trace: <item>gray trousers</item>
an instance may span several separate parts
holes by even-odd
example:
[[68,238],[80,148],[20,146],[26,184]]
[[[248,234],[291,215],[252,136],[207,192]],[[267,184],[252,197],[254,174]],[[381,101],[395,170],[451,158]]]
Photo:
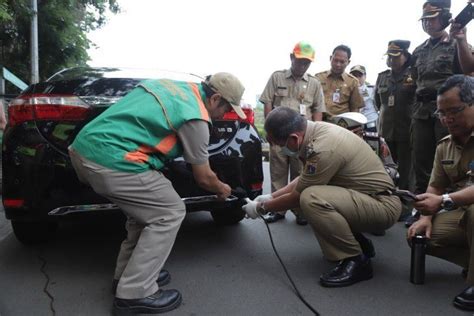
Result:
[[127,238],[122,242],[116,265],[114,278],[119,280],[116,297],[126,299],[144,298],[153,294],[158,290],[157,280],[159,273],[168,257],[176,238],[177,233],[186,213],[184,204],[172,186],[170,181],[157,171],[149,171],[137,174],[115,171],[94,163],[82,157],[70,149],[71,162],[81,181],[91,186],[95,192],[105,197],[115,204],[124,212],[127,217],[126,227],[127,231]]

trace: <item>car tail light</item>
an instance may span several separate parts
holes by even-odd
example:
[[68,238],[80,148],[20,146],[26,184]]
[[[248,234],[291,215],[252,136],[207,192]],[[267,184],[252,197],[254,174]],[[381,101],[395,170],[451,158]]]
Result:
[[22,199],[4,199],[3,202],[4,207],[17,208],[22,207],[24,204],[24,200]]
[[9,125],[12,126],[19,124],[26,121],[37,120],[68,120],[73,121],[85,119],[89,110],[89,106],[77,96],[71,95],[57,95],[35,94],[31,94],[29,95],[24,95],[12,100],[8,107],[8,117]]
[[237,120],[241,121],[246,122],[252,125],[254,124],[254,112],[252,109],[248,108],[243,108],[242,110],[246,115],[246,119],[242,119],[239,117],[235,111],[226,112],[224,115],[223,120],[230,120],[234,121]]

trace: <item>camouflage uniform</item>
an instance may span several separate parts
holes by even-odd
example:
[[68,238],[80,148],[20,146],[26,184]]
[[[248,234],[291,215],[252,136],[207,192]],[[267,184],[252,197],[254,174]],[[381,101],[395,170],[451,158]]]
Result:
[[448,78],[454,74],[461,74],[462,72],[459,63],[455,40],[449,38],[448,34],[444,33],[442,37],[436,41],[429,39],[415,49],[413,53],[413,58],[412,74],[417,86],[416,93],[416,102],[413,110],[412,131],[412,143],[414,154],[414,167],[416,180],[415,185],[415,193],[425,193],[433,165],[434,156],[437,142],[447,135],[447,130],[441,124],[434,114],[436,107],[437,90],[444,82]]

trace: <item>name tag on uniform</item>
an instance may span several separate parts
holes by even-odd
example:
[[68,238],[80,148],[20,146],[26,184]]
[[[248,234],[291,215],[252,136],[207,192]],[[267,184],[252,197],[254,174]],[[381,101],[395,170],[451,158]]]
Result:
[[443,165],[450,165],[454,164],[454,160],[442,160],[441,163]]
[[390,95],[388,98],[388,105],[389,107],[393,107],[395,104],[395,100],[394,95]]
[[302,104],[300,104],[299,107],[299,111],[300,115],[306,115],[306,105]]
[[340,94],[339,90],[337,90],[333,93],[332,100],[335,103],[340,103]]

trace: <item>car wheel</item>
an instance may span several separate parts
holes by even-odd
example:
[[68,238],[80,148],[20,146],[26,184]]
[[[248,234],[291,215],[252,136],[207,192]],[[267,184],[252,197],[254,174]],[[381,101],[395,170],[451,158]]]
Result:
[[211,214],[215,222],[220,225],[231,225],[236,224],[241,221],[244,217],[245,216],[245,212],[239,208],[231,208],[229,209],[218,209],[211,211]]
[[28,245],[36,244],[48,241],[52,236],[57,229],[58,225],[56,222],[38,221],[24,221],[12,220],[11,224],[12,224],[13,231],[17,239],[23,244]]

